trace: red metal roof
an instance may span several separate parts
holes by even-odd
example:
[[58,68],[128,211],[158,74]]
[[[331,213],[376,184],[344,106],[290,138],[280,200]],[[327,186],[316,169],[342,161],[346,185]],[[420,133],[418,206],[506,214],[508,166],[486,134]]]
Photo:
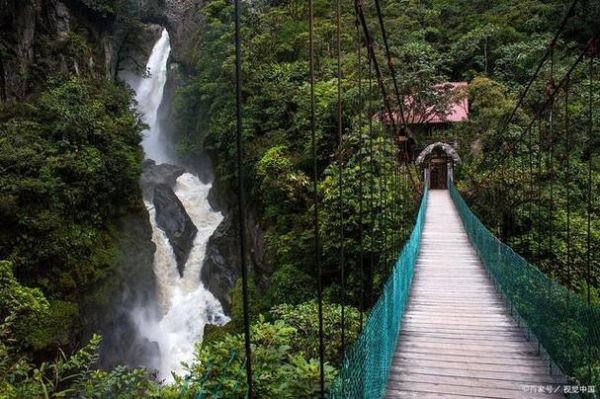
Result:
[[[447,82],[433,86],[445,95],[455,96],[457,99],[444,110],[436,110],[434,106],[427,106],[420,104],[416,104],[412,97],[405,97],[404,101],[405,105],[404,109],[406,122],[409,124],[421,124],[452,123],[460,122],[468,120],[469,114],[468,82]],[[401,124],[401,118],[399,112],[394,112],[393,116],[397,124]],[[389,116],[384,113],[383,118],[386,123],[389,123]]]

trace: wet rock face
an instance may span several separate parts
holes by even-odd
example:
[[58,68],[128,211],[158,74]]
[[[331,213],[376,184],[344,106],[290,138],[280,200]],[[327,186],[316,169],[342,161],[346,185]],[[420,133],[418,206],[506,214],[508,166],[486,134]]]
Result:
[[[111,35],[113,20],[102,15],[95,14],[81,2],[61,0],[0,0],[0,65],[0,101],[19,100],[36,91],[49,73],[62,72],[70,72],[78,75],[85,74],[100,78],[111,77],[113,61],[113,41]],[[69,45],[70,38],[75,33],[83,37],[89,45],[88,54],[68,54],[63,48]]]
[[[0,47],[0,51],[6,45],[5,51],[0,59],[0,101],[12,100],[24,97],[31,89],[31,82],[24,77],[30,73],[36,57],[35,44],[36,32],[41,26],[47,30],[57,39],[66,34],[69,28],[68,13],[65,17],[66,7],[58,1],[48,1],[49,5],[42,10],[42,0],[2,0],[0,6],[0,43],[5,45]],[[56,14],[57,8],[61,14],[60,18]],[[9,48],[13,50],[13,54],[8,53]],[[61,23],[55,23],[60,19]]]
[[[231,308],[231,292],[241,275],[237,216],[232,212],[225,212],[225,218],[208,241],[206,255],[201,274],[201,280],[209,290],[221,303],[225,312],[230,314]],[[266,276],[271,273],[264,269],[264,239],[262,231],[252,216],[249,216],[247,222],[248,227],[246,236],[248,240],[249,253],[248,258],[248,266],[253,277],[262,288],[267,285]]]
[[100,367],[107,369],[111,369],[119,365],[123,365],[134,368],[141,367],[147,367],[150,369],[156,369],[159,367],[158,360],[160,357],[160,351],[157,343],[153,342],[142,336],[131,316],[128,308],[121,306],[113,310],[110,321],[103,332],[103,338],[100,353]]
[[160,37],[164,27],[157,24],[149,23],[141,26],[134,38],[124,38],[121,46],[119,47],[117,56],[118,60],[118,75],[123,81],[128,82],[133,89],[137,88],[143,78],[147,75],[146,64],[151,54],[154,45]]
[[[152,231],[145,208],[138,214],[132,214],[124,216],[117,225],[120,236],[119,247],[118,270],[123,271],[123,280],[117,289],[113,289],[115,301],[108,309],[100,312],[95,309],[90,309],[102,319],[97,324],[101,326],[102,344],[100,352],[100,367],[110,369],[120,364],[124,364],[130,367],[139,367],[145,364],[150,364],[148,360],[158,356],[156,344],[143,339],[140,335],[137,327],[131,316],[131,309],[138,308],[147,308],[156,302],[156,282],[152,270],[154,254],[156,248],[152,240]],[[158,314],[159,310],[156,306],[152,311]],[[114,279],[111,284],[115,284]]]
[[167,28],[170,35],[173,59],[187,68],[193,68],[194,64],[193,57],[196,40],[197,31],[202,22],[199,10],[203,4],[203,0],[166,0],[165,13]]
[[153,200],[154,190],[157,185],[165,185],[173,189],[176,183],[177,178],[185,172],[185,168],[169,164],[164,164],[156,165],[155,161],[149,159],[144,161],[142,174],[140,178],[140,184],[144,194],[144,197],[151,202]]
[[156,211],[156,223],[166,234],[173,249],[177,263],[177,266],[180,276],[183,276],[185,264],[189,256],[197,230],[191,219],[179,199],[174,193],[172,188],[165,184],[157,184],[154,189],[153,201]]
[[240,275],[239,260],[239,247],[237,239],[237,231],[233,225],[231,215],[227,215],[210,238],[207,244],[206,256],[204,262],[201,273],[201,279],[207,288],[220,302],[225,312],[230,314],[231,306],[231,291]]

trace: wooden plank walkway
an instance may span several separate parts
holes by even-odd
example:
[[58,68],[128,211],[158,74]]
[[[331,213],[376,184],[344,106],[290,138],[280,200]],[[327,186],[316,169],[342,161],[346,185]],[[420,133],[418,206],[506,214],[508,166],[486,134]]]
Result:
[[422,239],[422,246],[419,254],[410,298],[404,319],[390,374],[386,398],[538,398],[565,398],[559,394],[538,393],[528,392],[530,387],[546,386],[555,382],[547,367],[509,315],[469,241],[457,211],[447,190],[430,190]]

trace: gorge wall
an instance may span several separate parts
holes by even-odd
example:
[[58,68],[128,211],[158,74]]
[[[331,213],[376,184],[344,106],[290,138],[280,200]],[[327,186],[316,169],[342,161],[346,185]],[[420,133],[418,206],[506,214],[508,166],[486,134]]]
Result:
[[[196,57],[211,55],[196,53],[195,40],[201,29],[202,20],[198,11],[202,4],[202,0],[130,0],[119,2],[112,0],[0,0],[0,105],[28,100],[37,96],[51,79],[62,74],[97,80],[114,80],[127,75],[134,83],[143,77],[145,64],[164,26],[169,32],[171,45],[166,86],[157,116],[169,143],[168,153],[175,158],[178,134],[174,122],[176,118],[174,105],[177,88],[185,85],[189,76],[194,74]],[[108,234],[115,243],[117,251],[105,280],[95,288],[88,298],[80,298],[81,331],[73,332],[84,343],[91,333],[100,329],[104,336],[103,365],[109,366],[122,362],[124,357],[143,362],[143,356],[152,356],[152,343],[140,342],[125,310],[135,303],[148,303],[154,300],[156,279],[151,269],[156,248],[152,241],[152,229],[139,192],[139,207],[131,208],[109,222],[105,229],[116,232]],[[231,306],[231,291],[239,275],[239,259],[233,197],[230,189],[212,175],[210,158],[220,156],[201,152],[181,160],[177,163],[198,175],[202,181],[216,181],[208,198],[212,207],[225,215],[224,219],[208,241],[201,279],[228,312]],[[261,231],[256,222],[249,220],[247,233],[252,247],[251,262],[255,269],[262,264],[263,250]]]

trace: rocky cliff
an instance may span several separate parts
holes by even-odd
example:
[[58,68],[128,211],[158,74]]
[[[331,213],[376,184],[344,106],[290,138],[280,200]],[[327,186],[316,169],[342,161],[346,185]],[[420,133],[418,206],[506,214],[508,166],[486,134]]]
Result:
[[161,26],[168,28],[171,39],[173,61],[188,69],[193,68],[194,46],[194,36],[201,22],[198,11],[202,0],[0,0],[0,101],[19,99],[36,91],[37,86],[47,78],[48,73],[69,72],[103,78],[114,78],[121,70],[130,69],[133,65],[142,69]]
[[[50,71],[54,73],[65,72],[106,76],[110,74],[113,58],[112,43],[102,27],[91,22],[95,12],[81,4],[70,6],[60,0],[0,0],[0,87],[0,101],[8,101],[23,98],[37,89],[39,84],[44,81]],[[98,13],[97,18],[109,22],[108,17]],[[92,44],[89,48],[85,43]]]
[[166,27],[170,34],[172,50],[172,54],[174,61],[180,64],[184,67],[189,70],[194,67],[195,48],[195,44],[200,25],[202,21],[199,11],[202,4],[202,0],[166,0],[165,11]]
[[[171,152],[175,155],[176,139],[174,109],[173,105],[177,88],[185,85],[190,75],[194,73],[196,54],[195,43],[202,21],[199,11],[203,0],[0,0],[0,102],[18,101],[36,93],[51,76],[62,73],[69,73],[99,79],[114,79],[128,74],[127,81],[134,83],[143,76],[145,65],[154,44],[164,26],[169,31],[172,50],[169,62],[169,73],[159,114],[163,129],[167,136],[172,138]],[[227,310],[230,306],[230,292],[239,276],[239,258],[234,208],[228,199],[232,193],[217,180],[211,203],[226,214],[226,218],[208,243],[206,261],[201,278]],[[150,238],[150,229],[143,211],[136,217],[129,215],[126,223],[121,224],[125,236],[135,231],[137,235],[135,242],[124,239],[128,247],[136,247],[145,252],[136,260],[145,264],[136,266],[147,270],[151,265],[151,253],[153,249]],[[263,255],[261,234],[257,224],[250,220],[248,233],[252,250],[250,257],[254,268],[260,270]],[[200,160],[192,159],[182,160],[188,169],[196,171],[204,181],[212,179],[210,164],[205,154]],[[179,258],[185,259],[187,250],[182,244]],[[187,240],[193,235],[191,229],[183,229]],[[121,267],[128,268],[128,257],[123,257]],[[140,290],[128,289],[130,293]]]

